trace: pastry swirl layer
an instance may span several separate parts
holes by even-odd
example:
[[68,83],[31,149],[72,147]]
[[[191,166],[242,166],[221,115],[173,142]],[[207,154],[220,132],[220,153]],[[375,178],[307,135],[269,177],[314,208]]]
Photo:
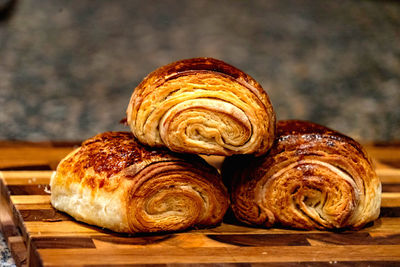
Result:
[[183,155],[160,149],[152,149],[144,146],[137,142],[131,133],[121,132],[106,132],[89,139],[61,161],[51,181],[51,202],[54,207],[69,214],[78,220],[115,231],[128,233],[176,231],[194,227],[206,227],[216,225],[220,223],[228,207],[228,195],[217,171],[196,155]]
[[277,138],[269,153],[261,157],[237,156],[227,158],[223,165],[223,176],[230,189],[233,212],[240,221],[250,224],[268,227],[275,225],[304,229],[360,228],[367,223],[376,219],[379,215],[381,196],[381,184],[373,168],[371,161],[361,146],[351,138],[330,129],[313,123],[300,121],[279,121],[277,125]]
[[134,91],[127,109],[127,121],[133,133],[140,142],[152,146],[166,146],[172,151],[189,153],[221,155],[226,156],[236,154],[263,154],[271,147],[275,133],[275,114],[267,94],[260,85],[250,76],[230,65],[218,60],[210,58],[195,58],[175,62],[160,68],[149,74],[137,87]]

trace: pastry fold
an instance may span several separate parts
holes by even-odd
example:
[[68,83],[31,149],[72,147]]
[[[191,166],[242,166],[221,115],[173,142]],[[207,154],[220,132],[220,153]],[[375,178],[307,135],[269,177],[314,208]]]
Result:
[[106,132],[89,139],[60,162],[51,180],[51,202],[54,207],[69,214],[77,220],[116,231],[129,233],[175,231],[191,228],[206,227],[216,225],[220,223],[229,205],[228,194],[216,169],[207,164],[204,160],[196,155],[183,155],[160,149],[151,149],[142,145],[136,141],[131,133],[123,132]]
[[195,58],[178,61],[162,67],[149,74],[134,90],[127,109],[127,121],[134,135],[140,142],[152,146],[165,146],[173,151],[187,153],[221,155],[226,156],[236,154],[264,154],[272,145],[275,133],[275,114],[268,96],[259,83],[247,74],[224,62],[211,58]]
[[347,228],[357,229],[378,218],[380,210],[381,194],[381,184],[374,170],[370,159],[360,144],[349,137],[327,128],[313,123],[301,121],[278,121],[277,126],[277,138],[269,153],[261,157],[235,156],[226,159],[223,165],[222,170],[224,180],[229,186],[233,212],[239,220],[248,224],[269,227],[273,225],[303,229],[324,229]]

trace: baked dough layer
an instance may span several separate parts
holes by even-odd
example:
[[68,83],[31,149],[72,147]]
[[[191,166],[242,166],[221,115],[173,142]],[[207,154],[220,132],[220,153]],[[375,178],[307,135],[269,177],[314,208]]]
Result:
[[127,121],[133,133],[140,142],[152,146],[165,146],[174,151],[187,153],[221,155],[226,156],[236,154],[265,154],[272,144],[275,133],[275,114],[268,96],[259,83],[247,74],[224,62],[211,58],[195,58],[175,62],[160,68],[149,74],[134,90],[127,109]]
[[242,156],[227,158],[223,165],[223,176],[231,191],[232,208],[236,217],[241,221],[249,224],[269,227],[273,225],[279,225],[302,229],[310,229],[361,228],[367,223],[376,219],[379,215],[381,199],[381,184],[374,170],[370,159],[360,144],[348,137],[330,129],[313,123],[301,121],[278,121],[277,126],[277,140],[269,152],[264,156],[258,158]]
[[60,162],[54,175],[51,180],[51,203],[57,209],[65,212],[80,221],[110,229],[114,231],[128,233],[173,231],[182,230],[193,227],[204,227],[216,225],[220,223],[229,205],[227,192],[216,169],[207,164],[204,160],[195,155],[183,155],[160,149],[154,149],[144,146],[137,142],[131,133],[121,132],[106,132],[89,139]]

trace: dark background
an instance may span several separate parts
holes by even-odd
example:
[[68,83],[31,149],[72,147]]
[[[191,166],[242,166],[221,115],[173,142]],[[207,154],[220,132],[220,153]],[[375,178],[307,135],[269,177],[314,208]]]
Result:
[[142,78],[157,67],[179,59],[204,56],[221,59],[243,70],[260,82],[269,95],[275,108],[278,119],[296,118],[314,121],[331,127],[362,141],[400,141],[400,2],[384,1],[292,1],[284,0],[262,1],[221,1],[207,0],[185,1],[143,1],[21,0],[6,12],[0,14],[0,139],[47,140],[81,140],[103,131],[128,129],[118,123],[123,118],[132,91]]

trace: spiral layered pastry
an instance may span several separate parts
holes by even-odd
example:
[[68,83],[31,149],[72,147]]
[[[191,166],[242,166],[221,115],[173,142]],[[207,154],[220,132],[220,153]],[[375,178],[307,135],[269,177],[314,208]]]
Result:
[[233,212],[239,220],[248,224],[269,227],[273,225],[303,229],[326,229],[347,228],[358,229],[379,216],[381,196],[381,184],[366,153],[358,143],[349,137],[327,128],[313,123],[300,121],[279,121],[277,125],[277,138],[269,153],[259,158],[240,156],[229,157],[223,164],[223,178],[229,185]]
[[175,231],[191,228],[206,227],[216,225],[220,223],[229,205],[228,194],[217,171],[196,155],[183,155],[159,149],[150,149],[138,143],[130,133],[122,132],[106,132],[89,139],[60,162],[54,175],[51,180],[51,203],[57,209],[67,213],[77,220],[116,231],[129,233]]
[[137,87],[134,91],[127,109],[127,121],[135,137],[141,142],[150,146],[166,146],[172,151],[188,153],[220,155],[226,156],[236,154],[264,154],[272,145],[275,133],[275,114],[267,94],[260,85],[250,76],[230,65],[212,58],[194,58],[175,62],[160,68],[149,74]]

